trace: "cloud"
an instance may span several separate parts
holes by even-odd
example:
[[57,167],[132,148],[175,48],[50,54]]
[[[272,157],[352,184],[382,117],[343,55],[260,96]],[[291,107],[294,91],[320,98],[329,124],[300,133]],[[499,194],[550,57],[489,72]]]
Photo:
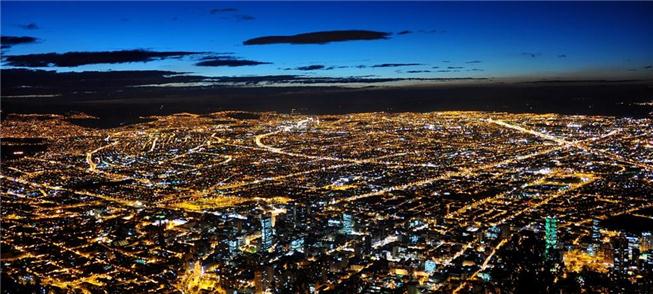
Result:
[[2,48],[9,48],[15,45],[25,44],[36,43],[38,39],[33,37],[25,36],[0,36],[0,41]]
[[423,64],[413,63],[386,63],[384,64],[378,64],[370,66],[373,68],[392,67],[396,67],[413,66],[418,66]]
[[429,34],[446,33],[446,30],[432,29],[428,30],[419,30],[416,32],[420,33]]
[[39,29],[39,27],[36,23],[32,22],[30,23],[25,24],[21,25],[18,25],[22,28],[28,30],[35,30]]
[[248,15],[237,15],[235,16],[237,20],[244,21],[248,21],[255,20],[255,17]]
[[468,61],[465,63],[470,64],[475,64],[482,63],[482,61],[478,60],[471,60],[473,61]]
[[236,12],[239,10],[235,8],[214,8],[210,10],[209,13],[214,15],[217,14],[223,13]]
[[291,68],[282,68],[282,70],[295,70],[304,71],[323,70],[330,70],[344,68],[352,68],[352,66],[328,66],[328,67],[324,65],[309,65],[307,66],[303,66]]
[[65,96],[78,96],[91,95],[95,98],[104,95],[114,96],[119,89],[121,93],[143,93],[138,91],[144,87],[153,88],[190,88],[195,87],[224,89],[230,87],[254,87],[275,85],[330,85],[358,83],[371,85],[377,83],[400,81],[430,81],[473,80],[469,78],[379,78],[372,75],[367,75],[343,77],[317,77],[297,75],[232,76],[224,76],[210,77],[198,75],[189,75],[182,72],[148,70],[150,71],[98,71],[64,72],[24,69],[2,69],[1,74],[3,78],[2,89],[3,96],[16,96],[54,94],[61,94]]
[[448,66],[447,69],[461,69],[465,67],[459,66]]
[[565,54],[560,54],[556,56],[559,58],[565,58],[568,56]]
[[480,72],[484,71],[483,69],[473,68],[466,71],[471,71]]
[[[209,11],[210,14],[215,15],[226,15],[221,18],[226,19],[230,19],[230,18],[234,19],[238,21],[250,21],[255,19],[256,18],[250,15],[240,14],[233,14],[239,11],[238,9],[234,8],[214,8]],[[228,15],[230,16],[225,16]]]
[[645,69],[653,69],[653,66],[652,65],[648,65],[643,67]]
[[[80,93],[86,91],[96,91],[117,89],[145,84],[156,83],[187,82],[197,81],[205,77],[181,75],[184,73],[169,71],[116,71],[100,72],[94,71],[72,72],[59,72],[52,70],[12,69],[2,69],[2,89],[3,95],[15,95],[55,93]],[[30,86],[25,88],[23,85]]]
[[524,56],[532,58],[535,58],[541,56],[541,53],[535,52],[522,52],[521,55]]
[[432,71],[429,70],[408,70],[410,71],[406,71],[406,73],[428,73]]
[[401,31],[397,33],[397,35],[401,35],[412,34],[413,32],[409,30],[403,30],[405,31]]
[[247,66],[251,66],[265,64],[272,64],[268,62],[264,62],[249,60],[241,59],[229,56],[212,56],[203,58],[198,62],[194,64],[197,66],[204,66],[219,67],[223,66],[232,67]]
[[48,53],[21,55],[12,55],[5,58],[6,65],[21,67],[75,67],[83,65],[96,64],[108,64],[138,62],[145,62],[170,58],[178,58],[199,53],[195,52],[175,51],[168,51],[164,52],[144,50],[123,50],[119,51],[76,52],[58,53]]
[[389,38],[390,33],[364,30],[340,30],[336,31],[326,31],[306,33],[284,36],[266,36],[250,39],[243,42],[244,45],[256,45],[279,44],[326,44],[332,42],[336,42],[362,40],[380,40]]
[[297,70],[307,71],[314,70],[318,70],[325,69],[325,66],[323,65],[308,65],[310,66],[305,66],[294,68]]

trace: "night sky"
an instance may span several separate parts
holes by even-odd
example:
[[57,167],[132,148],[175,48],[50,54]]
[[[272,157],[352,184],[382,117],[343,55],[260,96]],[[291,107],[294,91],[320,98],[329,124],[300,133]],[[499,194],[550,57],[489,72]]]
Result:
[[[63,2],[10,2],[2,1],[3,69],[15,67],[63,71],[160,70],[217,76],[296,75],[338,77],[422,78],[481,77],[528,79],[555,78],[588,79],[652,78],[653,73],[653,3],[531,3],[448,3],[436,2],[422,3],[356,2],[352,3],[314,2],[297,3],[209,2],[180,3],[176,2]],[[78,54],[61,55],[68,52],[87,52]]]

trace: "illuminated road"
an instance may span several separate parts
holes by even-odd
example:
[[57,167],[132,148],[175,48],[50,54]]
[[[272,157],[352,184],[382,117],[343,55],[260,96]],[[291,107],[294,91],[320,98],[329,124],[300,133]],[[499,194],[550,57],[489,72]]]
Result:
[[[488,118],[486,121],[494,124],[525,133],[537,136],[544,139],[552,141],[565,146],[577,148],[592,154],[605,156],[616,161],[627,163],[653,172],[653,166],[640,162],[634,161],[619,155],[603,150],[598,150],[577,142],[572,142],[543,133],[529,129],[513,124],[508,123],[504,121]],[[605,135],[605,137],[615,134],[611,132]]]

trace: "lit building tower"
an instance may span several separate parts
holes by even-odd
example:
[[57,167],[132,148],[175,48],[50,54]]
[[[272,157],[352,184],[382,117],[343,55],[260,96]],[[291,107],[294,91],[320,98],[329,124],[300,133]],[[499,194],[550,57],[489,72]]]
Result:
[[557,218],[553,217],[546,217],[545,222],[545,258],[549,258],[553,250],[555,250],[557,246]]
[[597,243],[600,241],[601,235],[600,231],[599,220],[597,219],[593,219],[592,222],[592,242]]
[[348,235],[352,234],[353,230],[353,224],[352,215],[350,214],[344,213],[342,216],[342,232],[347,235]]
[[272,244],[273,233],[272,224],[272,220],[270,216],[262,216],[261,221],[261,249],[266,251],[271,248]]
[[639,258],[640,252],[640,242],[639,237],[633,234],[627,233],[626,235],[627,243],[627,247],[628,259],[630,263],[634,262]]
[[599,220],[593,218],[592,222],[592,226],[591,243],[588,247],[588,253],[593,256],[597,253],[600,244],[601,232],[600,234]]
[[628,252],[629,254],[628,245],[628,241],[625,237],[620,235],[613,241],[614,254],[613,255],[613,270],[619,275],[623,275],[627,274],[628,268]]

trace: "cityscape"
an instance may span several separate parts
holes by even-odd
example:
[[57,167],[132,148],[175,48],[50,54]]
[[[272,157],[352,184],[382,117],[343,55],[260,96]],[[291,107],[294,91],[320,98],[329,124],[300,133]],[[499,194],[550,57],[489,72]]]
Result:
[[86,115],[10,115],[3,121],[3,139],[2,198],[2,247],[3,287],[26,291],[64,292],[297,293],[419,293],[440,292],[463,293],[542,291],[551,292],[646,292],[653,287],[653,203],[650,198],[653,187],[653,132],[651,119],[472,112],[390,113],[309,116],[298,114],[257,113],[228,111],[201,115],[184,113],[155,117],[147,122],[109,129],[82,128],[69,122],[73,119],[97,119]]
[[426,294],[653,293],[653,1],[26,1],[4,0],[0,2],[0,294],[126,294],[130,293],[205,294]]

